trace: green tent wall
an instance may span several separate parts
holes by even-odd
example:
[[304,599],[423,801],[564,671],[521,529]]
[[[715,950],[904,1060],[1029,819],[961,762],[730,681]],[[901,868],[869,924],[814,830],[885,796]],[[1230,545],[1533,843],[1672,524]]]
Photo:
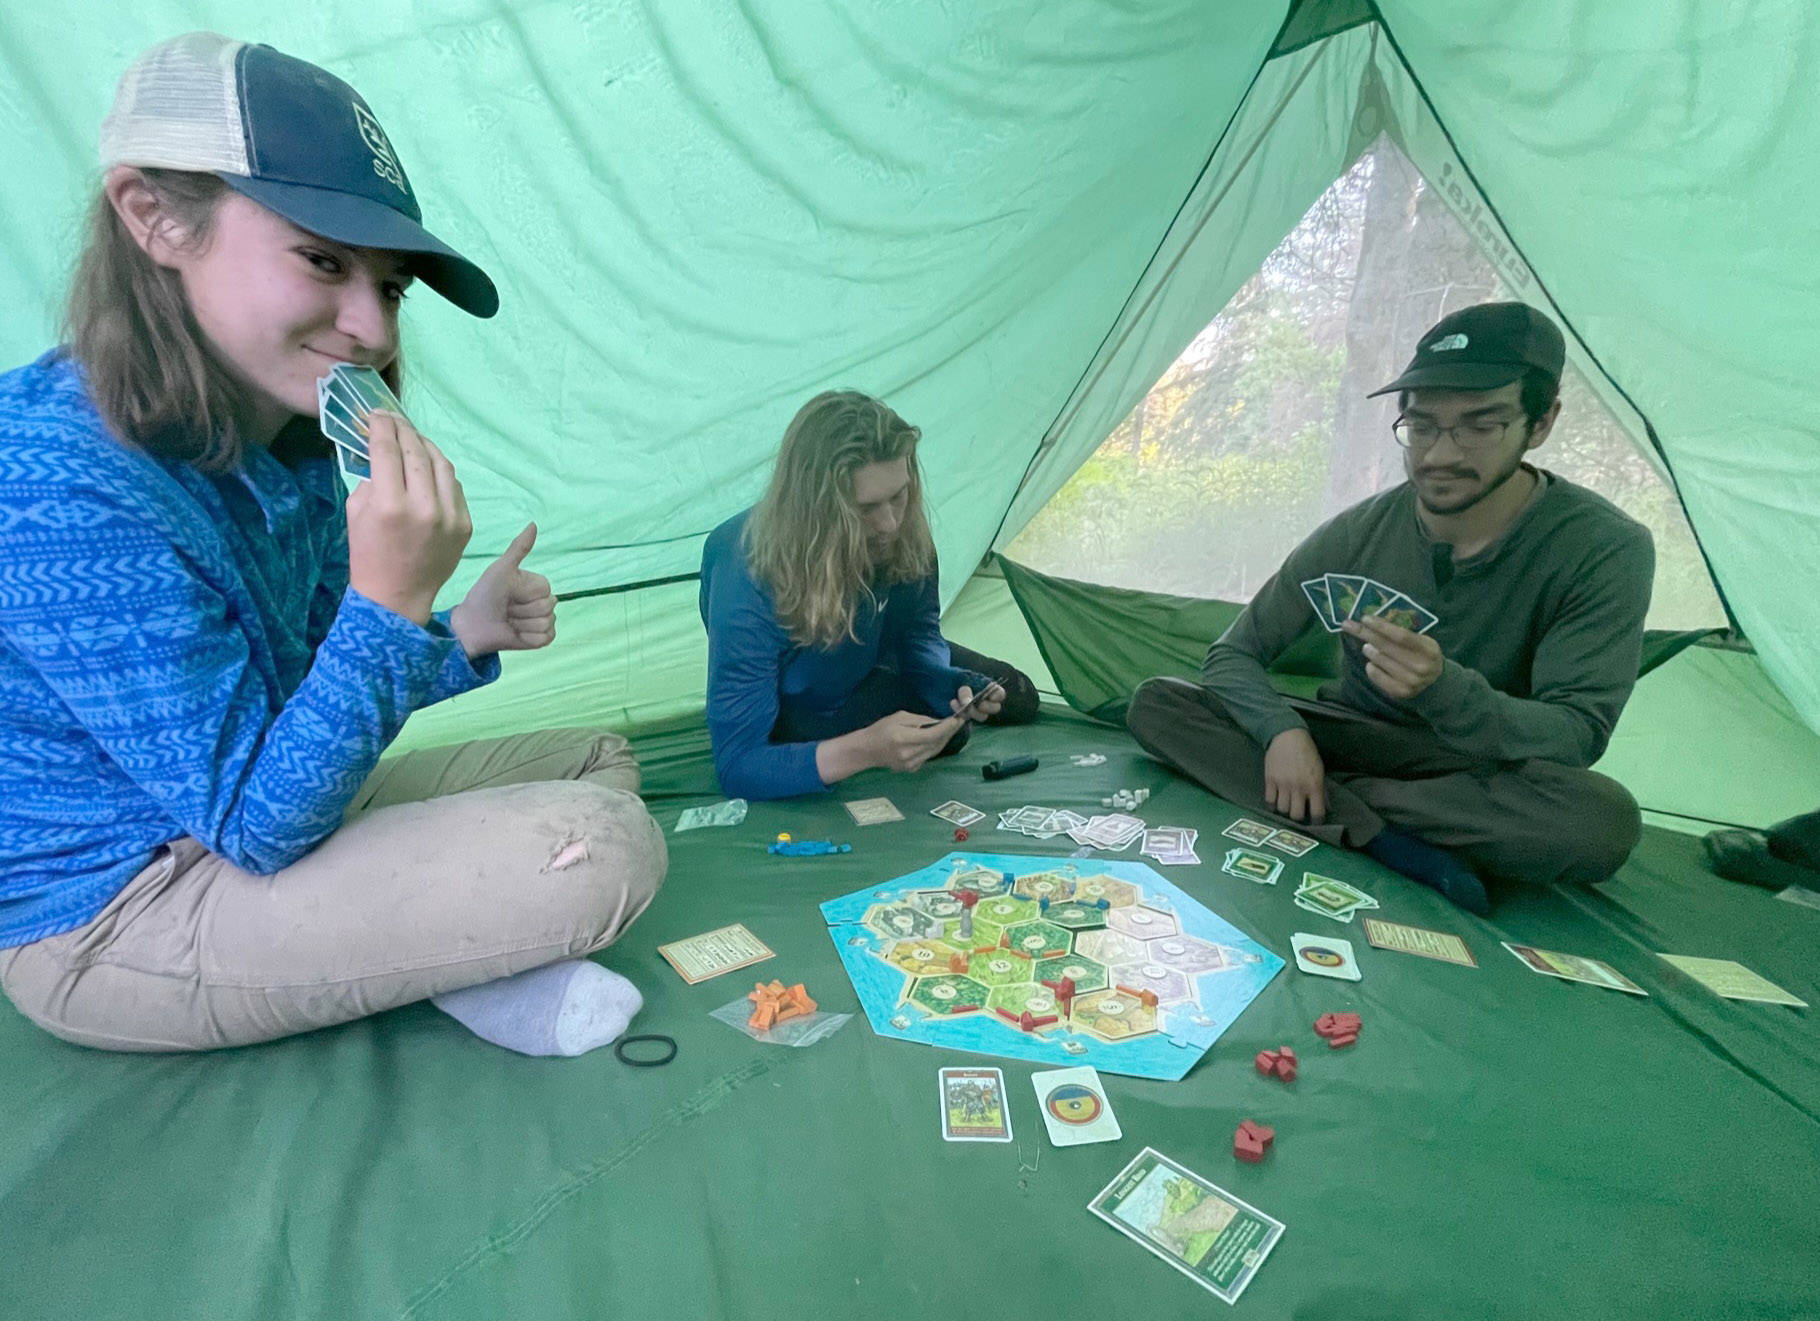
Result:
[[[1820,263],[1820,16],[1796,0],[1672,9],[1547,0],[1514,11],[1488,0],[1301,4],[1109,3],[839,4],[689,0],[644,7],[328,4],[285,11],[232,3],[101,10],[72,25],[65,6],[21,0],[0,22],[0,357],[19,362],[50,343],[80,214],[95,185],[94,135],[119,70],[149,42],[209,24],[319,61],[359,86],[391,133],[435,226],[499,277],[506,307],[495,322],[472,322],[423,292],[407,311],[408,404],[460,465],[479,529],[456,590],[531,517],[543,530],[536,560],[568,599],[557,647],[513,661],[502,684],[413,721],[412,744],[575,719],[635,723],[699,708],[704,650],[690,581],[705,532],[756,497],[787,416],[813,390],[846,383],[885,395],[922,427],[946,598],[1052,494],[1325,187],[1379,131],[1389,132],[1495,253],[1524,296],[1564,318],[1576,361],[1680,494],[1735,618],[1798,722],[1820,727],[1820,596],[1802,586],[1820,559],[1820,413],[1806,373],[1820,343],[1814,296]],[[1750,748],[1725,756],[1747,778]]]

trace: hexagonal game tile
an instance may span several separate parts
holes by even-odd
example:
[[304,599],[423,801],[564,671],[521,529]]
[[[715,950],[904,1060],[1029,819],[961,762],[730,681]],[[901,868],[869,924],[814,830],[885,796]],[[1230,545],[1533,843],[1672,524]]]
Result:
[[1148,959],[1191,975],[1195,975],[1235,967],[1236,962],[1224,947],[1184,934],[1179,934],[1148,941],[1146,955]]
[[1108,927],[1141,940],[1146,940],[1178,934],[1179,929],[1175,915],[1140,905],[1113,908],[1107,915]]
[[1109,989],[1093,993],[1074,1002],[1071,1027],[1108,1041],[1125,1041],[1156,1031],[1158,1017],[1156,1008],[1144,1005],[1140,999],[1116,990]]
[[895,942],[884,956],[887,962],[914,977],[951,973],[950,960],[965,953],[957,947],[941,940],[908,940]]
[[1075,883],[1073,899],[1089,901],[1105,898],[1113,908],[1136,904],[1141,896],[1138,886],[1104,874],[1095,874],[1079,878]]
[[934,1015],[945,1016],[957,1013],[983,1010],[988,996],[988,989],[967,976],[943,975],[915,979],[907,999]]
[[1075,938],[1075,952],[1106,965],[1136,962],[1145,959],[1145,942],[1115,930],[1102,929],[1079,933]]
[[1033,961],[1006,950],[994,950],[972,955],[968,967],[968,976],[985,986],[1002,986],[1032,981]]
[[1077,952],[1041,960],[1035,965],[1034,974],[1036,982],[1060,981],[1064,977],[1073,978],[1077,996],[1111,986],[1109,970],[1102,964]]
[[1013,886],[1013,893],[1021,897],[1039,901],[1045,899],[1055,902],[1066,900],[1072,897],[1073,881],[1053,872],[1035,872],[1019,878]]
[[1072,935],[1067,929],[1042,920],[1019,923],[1004,929],[1010,948],[1021,951],[1033,959],[1040,959],[1068,952],[1072,949]]
[[906,939],[937,936],[941,933],[942,921],[905,903],[872,906],[865,914],[864,924],[889,939]]
[[1118,987],[1136,990],[1148,990],[1156,994],[1160,1003],[1165,1005],[1199,1000],[1190,979],[1185,973],[1156,962],[1145,962],[1115,966],[1111,971],[1113,983]]

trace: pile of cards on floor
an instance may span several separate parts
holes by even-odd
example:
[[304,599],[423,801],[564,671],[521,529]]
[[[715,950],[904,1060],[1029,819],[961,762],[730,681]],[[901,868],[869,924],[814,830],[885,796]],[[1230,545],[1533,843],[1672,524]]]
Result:
[[1377,909],[1379,905],[1375,898],[1348,883],[1314,873],[1305,873],[1295,895],[1295,905],[1308,911],[1344,922],[1351,922],[1354,913],[1361,909]]
[[339,363],[317,382],[321,433],[334,444],[341,472],[354,481],[364,480],[370,476],[368,453],[368,418],[374,411],[385,411],[404,416],[402,406],[376,370],[370,367]]
[[1301,587],[1325,630],[1338,633],[1342,622],[1369,617],[1379,617],[1417,633],[1424,633],[1438,622],[1438,617],[1402,593],[1364,576],[1328,573],[1319,578],[1303,581]]
[[1163,865],[1198,864],[1201,860],[1194,850],[1199,831],[1192,828],[1180,827],[1158,827],[1145,830],[1139,853]]
[[1087,817],[1069,810],[1027,805],[1000,813],[999,828],[1039,839],[1050,839],[1066,834],[1078,845],[1111,851],[1123,850],[1146,831],[1146,822],[1123,812]]

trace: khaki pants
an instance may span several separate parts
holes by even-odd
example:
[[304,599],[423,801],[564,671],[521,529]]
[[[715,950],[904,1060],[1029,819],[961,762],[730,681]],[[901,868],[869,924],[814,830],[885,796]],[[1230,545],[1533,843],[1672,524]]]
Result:
[[639,772],[623,737],[565,728],[404,754],[381,764],[358,793],[342,826],[300,861],[271,876],[249,875],[188,837],[170,843],[85,928],[0,952],[0,986],[21,1012],[57,1037],[115,1051],[198,1050],[264,1041],[345,1021],[606,947],[646,908],[663,879],[667,860],[663,835],[637,795]]
[[1392,724],[1335,703],[1291,699],[1290,705],[1303,717],[1326,765],[1327,820],[1319,825],[1295,824],[1273,814],[1264,801],[1264,752],[1201,685],[1159,677],[1139,686],[1128,709],[1127,725],[1143,749],[1248,812],[1294,828],[1332,844],[1361,848],[1387,823],[1457,856],[1482,876],[1532,883],[1605,881],[1623,864],[1641,834],[1637,803],[1619,783],[1590,770],[1549,762],[1475,764],[1448,751],[1424,728]]

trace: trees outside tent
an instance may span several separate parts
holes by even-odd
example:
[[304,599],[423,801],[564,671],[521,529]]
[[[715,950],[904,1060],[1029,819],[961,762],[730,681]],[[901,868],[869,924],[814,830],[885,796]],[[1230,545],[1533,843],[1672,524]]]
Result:
[[[1324,518],[1402,479],[1401,457],[1389,433],[1396,401],[1364,397],[1401,369],[1421,332],[1446,312],[1475,302],[1516,297],[1500,280],[1492,261],[1395,145],[1382,137],[1318,201],[1216,318],[1195,338],[1094,454],[1006,549],[1011,557],[1046,572],[1102,584],[1237,601],[1248,600],[1294,546]],[[1563,416],[1537,462],[1605,495],[1653,530],[1659,559],[1650,626],[1672,628],[1723,625],[1724,615],[1677,499],[1571,364],[1563,384]]]

